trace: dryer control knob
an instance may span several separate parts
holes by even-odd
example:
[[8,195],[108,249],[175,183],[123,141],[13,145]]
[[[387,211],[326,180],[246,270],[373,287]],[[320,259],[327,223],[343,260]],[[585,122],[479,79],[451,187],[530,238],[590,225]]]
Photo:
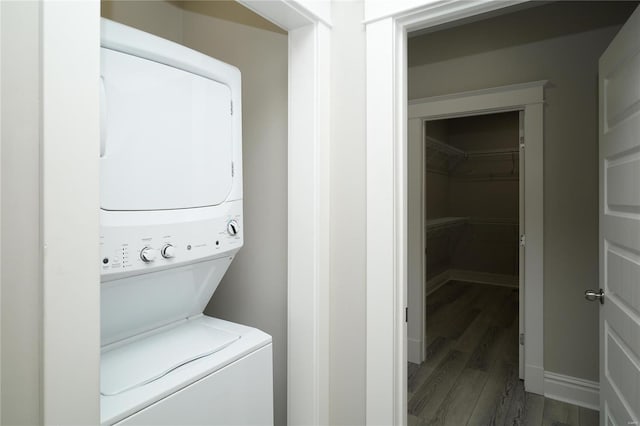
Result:
[[140,258],[146,263],[148,263],[153,262],[156,258],[157,254],[157,250],[154,249],[150,247],[146,247],[141,250],[140,254]]
[[239,226],[237,221],[236,220],[232,220],[228,222],[227,229],[229,235],[234,236],[238,234],[239,230]]
[[165,244],[161,250],[161,254],[163,258],[171,258],[175,257],[175,248],[174,246],[170,244]]

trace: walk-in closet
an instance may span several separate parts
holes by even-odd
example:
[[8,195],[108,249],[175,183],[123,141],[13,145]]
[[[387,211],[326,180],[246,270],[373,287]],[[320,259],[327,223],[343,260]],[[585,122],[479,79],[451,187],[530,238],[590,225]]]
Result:
[[518,286],[519,260],[518,252],[519,236],[519,183],[520,161],[519,134],[520,130],[519,111],[425,122],[425,166],[426,177],[425,212],[427,283],[427,293],[433,291],[449,279],[514,286]]
[[[491,382],[497,387],[509,382],[514,388],[522,376],[519,348],[519,290],[521,215],[521,156],[522,112],[515,111],[501,113],[426,121],[423,128],[424,150],[424,178],[425,286],[425,358],[421,364],[410,363],[408,375],[408,411],[411,419],[420,419],[427,424],[440,424],[443,419],[454,416],[460,407],[452,407],[448,395],[457,385],[470,389]],[[489,419],[494,413],[489,405],[478,403],[471,412],[463,411],[482,424],[492,424]],[[482,391],[488,400],[494,397],[490,386]]]
[[[631,123],[631,108],[616,116],[611,106],[625,90],[613,95],[607,90],[633,61],[612,54],[622,36],[637,34],[625,28],[639,3],[615,1],[537,2],[460,22],[421,28],[407,34],[407,216],[407,425],[551,425],[592,426],[606,422],[625,423],[629,416],[610,386],[629,382],[630,374],[620,373],[617,379],[603,378],[602,369],[622,369],[620,360],[608,354],[620,347],[602,332],[603,313],[613,305],[604,300],[604,308],[584,299],[585,290],[604,288],[618,278],[597,273],[607,261],[598,230],[607,216],[601,209],[609,174],[597,165],[605,160],[614,175],[630,164],[615,148],[603,155],[603,134],[616,134],[614,127]],[[619,413],[613,413],[603,401],[615,401]],[[612,127],[603,119],[602,110],[611,112]],[[606,61],[615,56],[616,72]],[[615,188],[621,194],[626,183]]]

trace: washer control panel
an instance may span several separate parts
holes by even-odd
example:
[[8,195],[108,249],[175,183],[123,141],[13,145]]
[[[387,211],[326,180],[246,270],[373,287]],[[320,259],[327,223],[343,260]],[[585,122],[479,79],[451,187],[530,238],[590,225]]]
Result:
[[228,222],[227,227],[227,232],[232,236],[236,236],[239,232],[239,226],[237,220],[233,219]]
[[227,209],[223,214],[215,218],[205,218],[168,224],[133,225],[119,224],[101,226],[101,274],[103,278],[116,279],[134,273],[145,272],[185,263],[190,263],[208,258],[219,257],[238,250],[243,245],[242,220],[241,209]]
[[165,243],[160,252],[162,256],[162,257],[167,259],[174,258],[175,256],[175,248],[172,244],[168,243],[166,245]]

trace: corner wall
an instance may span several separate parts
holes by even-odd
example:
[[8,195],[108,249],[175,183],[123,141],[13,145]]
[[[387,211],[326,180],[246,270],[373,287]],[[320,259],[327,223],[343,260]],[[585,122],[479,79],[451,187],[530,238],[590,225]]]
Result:
[[41,404],[41,382],[42,300],[40,240],[40,132],[40,19],[41,5],[37,2],[4,2],[0,3],[1,13],[1,94],[1,194],[2,198],[1,231],[2,258],[1,275],[1,352],[0,356],[2,376],[0,393],[2,410],[1,425],[33,425],[42,423]]
[[[449,197],[449,209],[452,217],[470,217],[469,221],[460,232],[454,246],[452,264],[453,269],[498,274],[513,278],[513,285],[517,284],[519,267],[519,179],[522,177],[519,172],[519,155],[506,155],[472,156],[461,161],[451,175]],[[447,122],[449,142],[454,146],[467,152],[499,150],[519,150],[519,112],[511,112],[453,119]]]
[[362,2],[349,2],[333,1],[332,5],[331,102],[331,168],[330,207],[331,227],[330,282],[330,425],[365,425],[366,311],[366,149],[365,126],[365,38]]

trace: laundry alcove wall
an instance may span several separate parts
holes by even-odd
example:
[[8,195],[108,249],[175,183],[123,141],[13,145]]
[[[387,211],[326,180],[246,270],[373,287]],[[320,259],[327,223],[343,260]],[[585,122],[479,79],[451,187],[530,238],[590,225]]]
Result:
[[234,1],[196,1],[190,2],[150,1],[102,1],[102,16],[179,43],[238,67],[242,75],[244,226],[244,246],[235,259],[205,311],[209,315],[258,328],[272,335],[274,346],[274,424],[286,424],[287,316],[287,69],[287,33]]

